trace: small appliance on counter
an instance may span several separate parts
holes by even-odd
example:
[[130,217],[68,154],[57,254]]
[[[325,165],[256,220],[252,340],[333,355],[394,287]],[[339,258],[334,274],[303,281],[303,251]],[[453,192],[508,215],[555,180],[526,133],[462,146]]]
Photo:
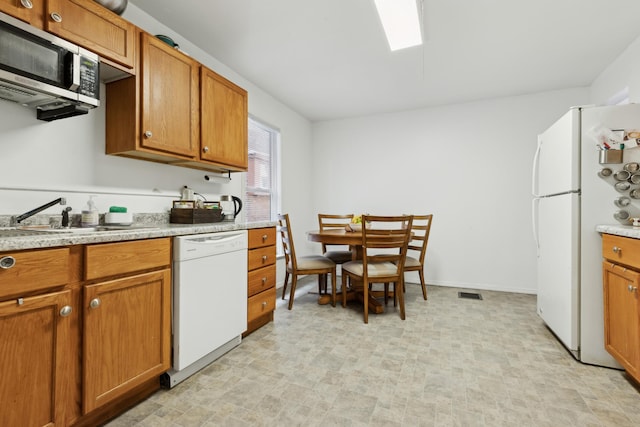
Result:
[[126,207],[118,206],[111,206],[109,210],[105,215],[105,225],[118,225],[122,226],[131,225],[133,222],[133,216],[131,212],[128,212]]
[[222,195],[220,198],[220,202],[222,209],[224,217],[223,221],[235,221],[235,219],[242,209],[243,205],[241,199],[235,196],[229,195]]

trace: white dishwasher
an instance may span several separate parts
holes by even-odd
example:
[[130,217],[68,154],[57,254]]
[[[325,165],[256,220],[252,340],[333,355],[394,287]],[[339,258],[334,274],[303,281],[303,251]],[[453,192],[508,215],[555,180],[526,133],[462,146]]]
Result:
[[233,231],[174,237],[173,255],[173,301],[172,324],[173,341],[172,358],[172,369],[163,375],[162,382],[164,386],[173,387],[241,343],[241,335],[247,328],[247,255],[248,239],[246,229]]

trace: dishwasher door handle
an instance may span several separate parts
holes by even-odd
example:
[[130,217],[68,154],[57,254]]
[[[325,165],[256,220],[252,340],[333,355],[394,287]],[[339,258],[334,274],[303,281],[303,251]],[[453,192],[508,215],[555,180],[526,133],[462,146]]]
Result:
[[213,236],[201,238],[188,239],[188,243],[194,243],[210,245],[211,244],[218,244],[234,240],[242,236],[242,234],[233,234],[235,235],[221,236]]

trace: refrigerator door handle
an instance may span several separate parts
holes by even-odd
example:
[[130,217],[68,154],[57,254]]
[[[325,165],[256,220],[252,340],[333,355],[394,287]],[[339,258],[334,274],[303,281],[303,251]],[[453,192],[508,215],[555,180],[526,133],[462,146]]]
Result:
[[536,255],[538,259],[540,256],[540,244],[539,240],[538,219],[538,206],[540,199],[536,197],[532,199],[532,227],[533,235],[536,246]]
[[533,161],[532,176],[532,193],[534,197],[538,197],[537,188],[538,173],[539,161],[542,144],[541,138],[539,136],[538,139],[537,146]]

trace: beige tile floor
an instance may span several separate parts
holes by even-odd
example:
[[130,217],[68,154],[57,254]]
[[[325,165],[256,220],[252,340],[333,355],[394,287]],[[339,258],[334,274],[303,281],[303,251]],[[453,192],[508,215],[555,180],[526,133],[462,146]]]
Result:
[[406,321],[402,321],[391,303],[383,315],[370,315],[368,326],[363,323],[361,309],[355,304],[346,308],[317,305],[317,296],[303,291],[316,288],[309,280],[296,297],[293,311],[288,311],[279,298],[274,322],[253,333],[238,347],[172,390],[162,390],[110,423],[109,427],[134,426],[544,426],[640,426],[640,391],[622,371],[584,365],[574,360],[552,335],[535,313],[535,295],[481,291],[483,301],[459,299],[456,288],[428,286],[429,300],[424,302],[418,285],[408,284]]

